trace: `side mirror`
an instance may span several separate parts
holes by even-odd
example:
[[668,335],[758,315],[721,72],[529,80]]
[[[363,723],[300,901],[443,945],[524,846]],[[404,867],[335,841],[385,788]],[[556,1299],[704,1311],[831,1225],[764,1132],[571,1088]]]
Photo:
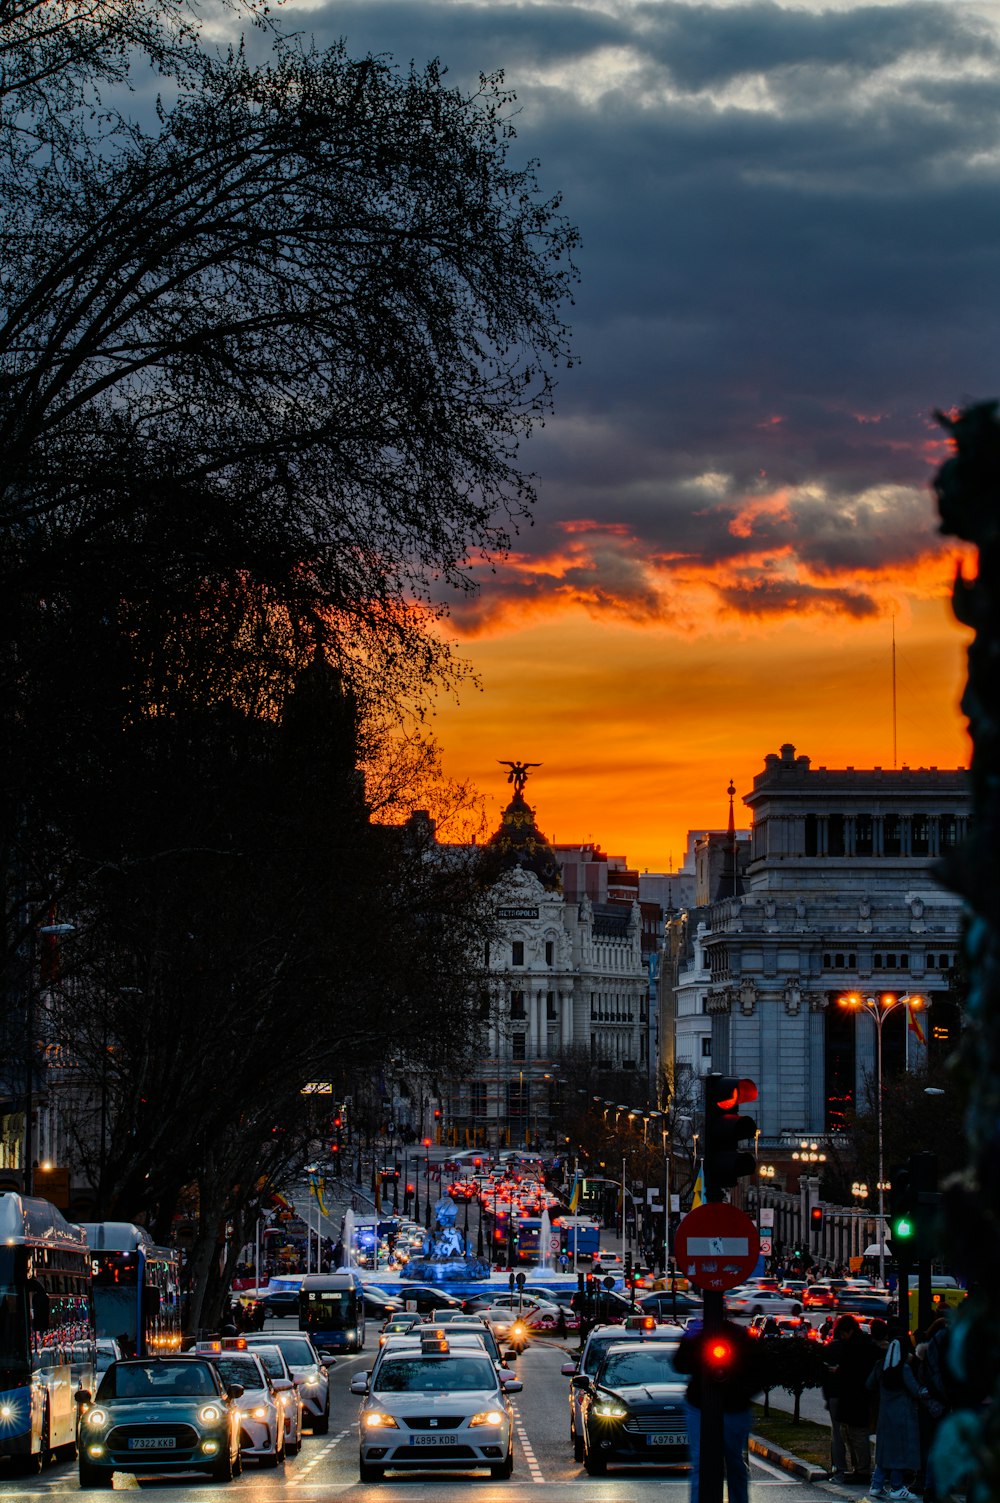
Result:
[[74,1402],[79,1406],[83,1406],[91,1403],[92,1399],[92,1395],[91,1391],[80,1387],[74,1394]]
[[503,1388],[506,1393],[517,1393],[523,1391],[523,1382],[514,1376],[509,1378],[501,1378],[501,1383]]
[[350,1393],[357,1395],[366,1395],[368,1391],[368,1374],[358,1374],[351,1378],[350,1387]]
[[567,1363],[562,1365],[560,1370],[562,1375],[568,1377],[574,1377],[578,1371],[576,1363]]
[[226,1390],[227,1394],[230,1399],[237,1399],[242,1396],[245,1390],[243,1385],[237,1382],[226,1384]]
[[279,1378],[274,1380],[274,1387],[277,1392],[286,1392],[294,1389],[295,1385],[290,1379]]
[[502,1353],[505,1362],[510,1361],[516,1361],[521,1352],[515,1348],[510,1348]]
[[321,1364],[328,1368],[336,1367],[336,1360],[332,1352],[326,1351],[322,1351],[318,1353]]
[[583,1374],[577,1374],[571,1378],[571,1387],[576,1390],[586,1391],[590,1389],[591,1385],[591,1381],[589,1377]]

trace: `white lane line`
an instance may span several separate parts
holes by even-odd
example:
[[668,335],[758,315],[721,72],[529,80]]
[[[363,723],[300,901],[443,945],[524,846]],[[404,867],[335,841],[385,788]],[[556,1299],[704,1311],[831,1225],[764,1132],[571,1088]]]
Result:
[[515,1407],[514,1412],[515,1427],[522,1455],[527,1463],[531,1477],[532,1483],[544,1484],[545,1480],[529,1439],[519,1410]]
[[310,1473],[324,1459],[347,1437],[352,1434],[352,1429],[348,1428],[340,1432],[325,1444],[321,1450],[296,1470],[296,1474],[286,1480],[286,1487],[291,1488],[299,1486],[308,1479]]

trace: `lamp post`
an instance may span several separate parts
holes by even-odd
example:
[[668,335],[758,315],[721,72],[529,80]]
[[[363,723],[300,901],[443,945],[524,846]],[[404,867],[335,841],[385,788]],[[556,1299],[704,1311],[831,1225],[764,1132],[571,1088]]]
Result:
[[917,1011],[929,1005],[924,997],[913,995],[896,996],[890,993],[876,997],[852,993],[838,998],[838,1005],[859,1015],[865,1013],[872,1018],[876,1033],[877,1138],[878,1168],[878,1217],[879,1281],[884,1288],[885,1260],[885,1189],[883,1117],[883,1063],[882,1036],[885,1019],[901,1006]]

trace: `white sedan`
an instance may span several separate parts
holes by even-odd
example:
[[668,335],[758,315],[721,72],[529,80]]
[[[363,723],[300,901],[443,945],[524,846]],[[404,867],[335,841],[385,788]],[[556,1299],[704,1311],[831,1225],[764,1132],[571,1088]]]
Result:
[[749,1317],[772,1314],[799,1315],[802,1309],[802,1303],[799,1297],[782,1293],[781,1291],[743,1286],[729,1291],[725,1297],[726,1312],[730,1315],[744,1315]]

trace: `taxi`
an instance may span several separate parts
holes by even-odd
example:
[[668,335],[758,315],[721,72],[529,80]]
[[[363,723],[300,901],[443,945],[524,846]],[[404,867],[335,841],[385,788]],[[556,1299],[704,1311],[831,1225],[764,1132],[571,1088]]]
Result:
[[302,1420],[315,1436],[328,1433],[330,1413],[330,1392],[329,1369],[335,1365],[335,1357],[331,1352],[318,1352],[307,1332],[274,1332],[254,1333],[235,1340],[242,1341],[254,1352],[261,1345],[273,1345],[279,1348],[284,1358],[302,1403]]
[[668,1342],[675,1346],[683,1334],[683,1328],[661,1324],[654,1316],[628,1316],[624,1325],[614,1324],[594,1326],[589,1333],[578,1362],[568,1362],[561,1367],[562,1374],[571,1378],[569,1393],[570,1427],[570,1438],[575,1460],[582,1461],[584,1456],[583,1405],[589,1385],[611,1347],[626,1341],[636,1345],[651,1343]]
[[371,1374],[357,1374],[350,1383],[351,1392],[365,1396],[359,1415],[360,1442],[359,1475],[361,1483],[381,1480],[386,1470],[469,1470],[486,1468],[494,1479],[507,1478],[512,1474],[514,1416],[508,1393],[521,1391],[522,1385],[516,1378],[501,1379],[488,1353],[476,1344],[453,1345],[440,1329],[403,1350],[388,1342]]
[[212,1339],[196,1343],[194,1351],[214,1364],[224,1385],[228,1387],[238,1384],[243,1389],[240,1401],[240,1447],[243,1458],[259,1460],[263,1467],[276,1467],[284,1463],[286,1457],[284,1404],[259,1359],[247,1349],[245,1337]]
[[608,1349],[593,1378],[583,1377],[573,1380],[583,1388],[582,1422],[584,1466],[589,1475],[604,1475],[611,1461],[631,1466],[650,1463],[660,1466],[688,1465],[690,1457],[685,1398],[687,1380],[672,1364],[679,1342],[662,1340],[642,1343],[615,1343]]
[[240,1402],[244,1391],[239,1383],[225,1385],[213,1362],[189,1355],[114,1361],[102,1378],[95,1397],[86,1389],[76,1391],[80,1412],[79,1477],[81,1488],[110,1487],[115,1470],[138,1474],[208,1471],[218,1481],[229,1481],[241,1471]]
[[285,1421],[285,1449],[288,1454],[295,1455],[301,1450],[303,1430],[303,1403],[299,1389],[281,1347],[272,1338],[271,1342],[252,1341],[251,1350],[260,1361],[282,1401]]

